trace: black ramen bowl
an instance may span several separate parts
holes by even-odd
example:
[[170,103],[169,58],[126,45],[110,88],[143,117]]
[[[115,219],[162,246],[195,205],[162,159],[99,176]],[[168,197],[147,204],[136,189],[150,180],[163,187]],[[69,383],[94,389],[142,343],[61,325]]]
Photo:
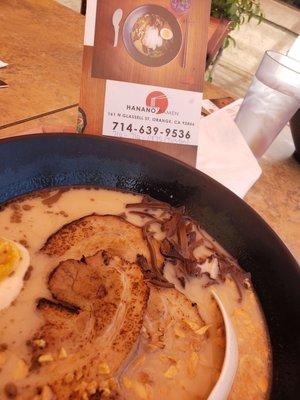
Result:
[[[143,5],[133,10],[128,16],[124,23],[123,30],[123,40],[126,48],[130,56],[138,62],[147,66],[154,67],[160,67],[170,62],[176,57],[180,50],[182,42],[182,34],[180,26],[175,16],[165,8],[157,5]],[[135,47],[131,35],[135,24],[138,19],[148,13],[156,15],[161,17],[169,24],[173,34],[172,44],[162,56],[158,57],[151,57],[143,54]]]
[[64,186],[89,185],[143,193],[176,206],[185,205],[189,214],[194,218],[236,258],[246,271],[251,272],[253,282],[264,312],[270,336],[273,356],[273,377],[270,394],[270,398],[278,400],[294,400],[299,398],[299,377],[300,365],[299,342],[300,279],[299,266],[283,243],[278,237],[253,209],[227,189],[204,174],[174,159],[151,150],[124,142],[96,136],[59,134],[41,134],[0,140],[0,204],[15,197],[43,188]]

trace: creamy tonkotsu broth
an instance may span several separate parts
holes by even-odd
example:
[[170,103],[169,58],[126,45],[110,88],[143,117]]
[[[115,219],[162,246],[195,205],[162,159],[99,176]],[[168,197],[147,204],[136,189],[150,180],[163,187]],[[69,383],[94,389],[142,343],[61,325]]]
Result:
[[[247,275],[240,270],[235,261],[205,232],[193,221],[184,215],[184,211],[136,194],[89,187],[45,190],[17,199],[3,206],[0,212],[0,236],[24,245],[30,253],[30,268],[22,289],[15,301],[7,308],[0,310],[0,399],[107,399],[155,400],[164,398],[186,400],[207,399],[219,376],[225,355],[225,337],[222,317],[210,291],[213,286],[230,314],[238,339],[240,363],[229,399],[267,399],[270,379],[270,349],[263,315]],[[90,271],[77,281],[79,271]],[[59,326],[68,333],[61,336]],[[71,287],[68,282],[71,275],[73,280]],[[72,274],[76,270],[76,280]]]

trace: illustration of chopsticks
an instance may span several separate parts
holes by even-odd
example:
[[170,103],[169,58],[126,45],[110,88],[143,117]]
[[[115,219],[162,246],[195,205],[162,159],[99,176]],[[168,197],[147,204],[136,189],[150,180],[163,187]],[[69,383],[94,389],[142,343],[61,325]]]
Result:
[[189,30],[189,16],[187,16],[185,22],[185,26],[184,39],[182,57],[182,68],[185,68],[187,63],[188,48]]

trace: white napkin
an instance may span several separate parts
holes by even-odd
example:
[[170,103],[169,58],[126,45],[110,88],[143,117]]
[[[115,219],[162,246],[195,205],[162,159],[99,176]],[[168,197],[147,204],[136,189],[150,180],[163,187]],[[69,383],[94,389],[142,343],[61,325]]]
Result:
[[208,116],[202,118],[200,125],[200,130],[197,159],[197,168],[225,186],[243,199],[248,191],[261,175],[262,171],[257,161],[248,146],[237,126],[232,118],[224,108]]
[[299,61],[300,61],[300,34],[295,41],[288,52],[288,56],[293,58]]

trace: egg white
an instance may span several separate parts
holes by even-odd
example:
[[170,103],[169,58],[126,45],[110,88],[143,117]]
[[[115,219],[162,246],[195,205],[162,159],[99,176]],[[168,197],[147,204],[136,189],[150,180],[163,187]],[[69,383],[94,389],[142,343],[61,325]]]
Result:
[[10,276],[6,277],[4,280],[0,281],[0,311],[10,306],[13,301],[17,298],[24,284],[24,277],[27,270],[30,264],[30,258],[28,250],[23,246],[19,243],[6,239],[9,242],[14,244],[18,249],[20,253],[20,259],[14,269],[14,273]]

